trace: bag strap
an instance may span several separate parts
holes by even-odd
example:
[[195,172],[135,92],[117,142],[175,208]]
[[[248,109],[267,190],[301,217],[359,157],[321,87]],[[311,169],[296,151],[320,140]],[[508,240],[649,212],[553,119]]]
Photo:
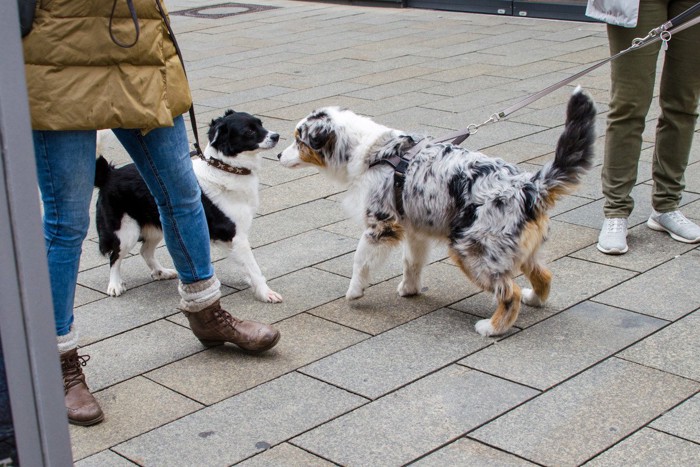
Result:
[[[172,41],[186,77],[187,79],[187,74],[183,57],[168,18],[163,9],[161,4],[161,0],[156,0],[156,4],[162,19],[165,24]],[[194,108],[194,104],[193,102],[189,109],[190,123],[195,141],[194,146],[194,150],[190,152],[190,156],[204,157],[200,145]]]
[[120,47],[125,48],[130,48],[134,46],[139,39],[140,35],[140,26],[138,22],[138,19],[135,8],[133,4],[133,0],[126,0],[127,5],[130,12],[131,18],[134,25],[135,31],[135,37],[133,41],[129,44],[120,42],[116,37],[113,32],[113,20],[117,4],[117,0],[114,0],[109,20],[109,31],[110,37],[114,43]]

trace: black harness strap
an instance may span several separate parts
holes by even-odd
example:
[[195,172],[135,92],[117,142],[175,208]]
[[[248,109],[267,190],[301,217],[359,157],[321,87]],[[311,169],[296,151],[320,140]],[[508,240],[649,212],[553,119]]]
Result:
[[416,144],[402,156],[397,155],[393,155],[387,158],[373,162],[368,166],[371,168],[377,165],[384,164],[390,165],[394,170],[394,180],[393,184],[395,205],[399,215],[403,216],[404,213],[402,197],[406,171],[413,157],[428,143],[428,139],[425,138]]

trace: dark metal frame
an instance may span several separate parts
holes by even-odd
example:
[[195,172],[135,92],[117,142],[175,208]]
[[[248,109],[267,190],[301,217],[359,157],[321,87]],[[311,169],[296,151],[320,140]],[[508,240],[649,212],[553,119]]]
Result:
[[18,454],[20,463],[27,466],[72,466],[72,455],[61,378],[37,186],[17,5],[16,0],[5,0],[0,3],[0,95],[0,298],[0,331]]
[[507,0],[402,0],[405,7],[433,9],[440,10],[502,15],[509,16],[524,16],[529,17],[579,21],[594,21],[585,16],[585,5],[558,4],[532,1],[531,2]]

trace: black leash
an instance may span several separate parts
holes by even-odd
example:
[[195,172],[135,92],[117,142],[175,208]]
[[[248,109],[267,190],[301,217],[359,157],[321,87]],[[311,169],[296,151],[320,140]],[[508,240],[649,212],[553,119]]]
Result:
[[[189,109],[190,123],[195,141],[194,146],[194,150],[190,152],[190,156],[196,156],[202,159],[206,160],[206,157],[204,156],[200,145],[193,102]],[[161,4],[161,0],[156,0],[157,7],[174,45],[177,54],[180,60],[186,78],[187,78],[187,74],[183,57],[175,36],[168,19],[164,12]]]

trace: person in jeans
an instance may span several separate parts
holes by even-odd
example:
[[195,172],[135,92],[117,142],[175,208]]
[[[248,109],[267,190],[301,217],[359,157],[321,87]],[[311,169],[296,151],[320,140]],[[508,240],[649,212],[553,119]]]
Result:
[[[687,243],[700,243],[700,227],[685,217],[679,209],[684,183],[684,173],[687,166],[697,117],[700,92],[700,27],[695,26],[673,35],[668,45],[661,75],[659,100],[661,111],[657,124],[652,171],[652,211],[647,222],[648,228],[669,233],[673,239]],[[628,251],[627,240],[627,220],[634,207],[634,201],[630,194],[636,182],[645,121],[653,98],[657,60],[661,41],[624,55],[611,63],[611,96],[602,173],[602,190],[605,198],[604,211],[605,217],[596,247],[605,254],[622,254]],[[586,15],[606,22],[611,55],[629,47],[634,39],[646,36],[648,32],[693,6],[697,0],[589,0]]]
[[[113,2],[95,2],[91,0],[54,0],[38,3],[32,30],[23,40],[26,74],[37,171],[44,211],[44,230],[57,335],[69,422],[80,425],[91,425],[104,420],[102,410],[89,390],[82,369],[89,357],[78,355],[78,338],[74,323],[73,307],[82,245],[89,226],[89,211],[95,175],[96,129],[111,129],[128,152],[156,200],[160,214],[166,245],[179,276],[180,309],[187,317],[192,331],[202,342],[232,343],[248,351],[259,352],[272,348],[279,340],[279,331],[265,324],[236,319],[220,307],[220,284],[211,265],[209,235],[199,187],[190,162],[188,137],[182,115],[191,106],[191,96],[183,68],[163,21],[166,14],[159,2],[148,0]],[[132,19],[130,5],[138,16],[138,21]]]

